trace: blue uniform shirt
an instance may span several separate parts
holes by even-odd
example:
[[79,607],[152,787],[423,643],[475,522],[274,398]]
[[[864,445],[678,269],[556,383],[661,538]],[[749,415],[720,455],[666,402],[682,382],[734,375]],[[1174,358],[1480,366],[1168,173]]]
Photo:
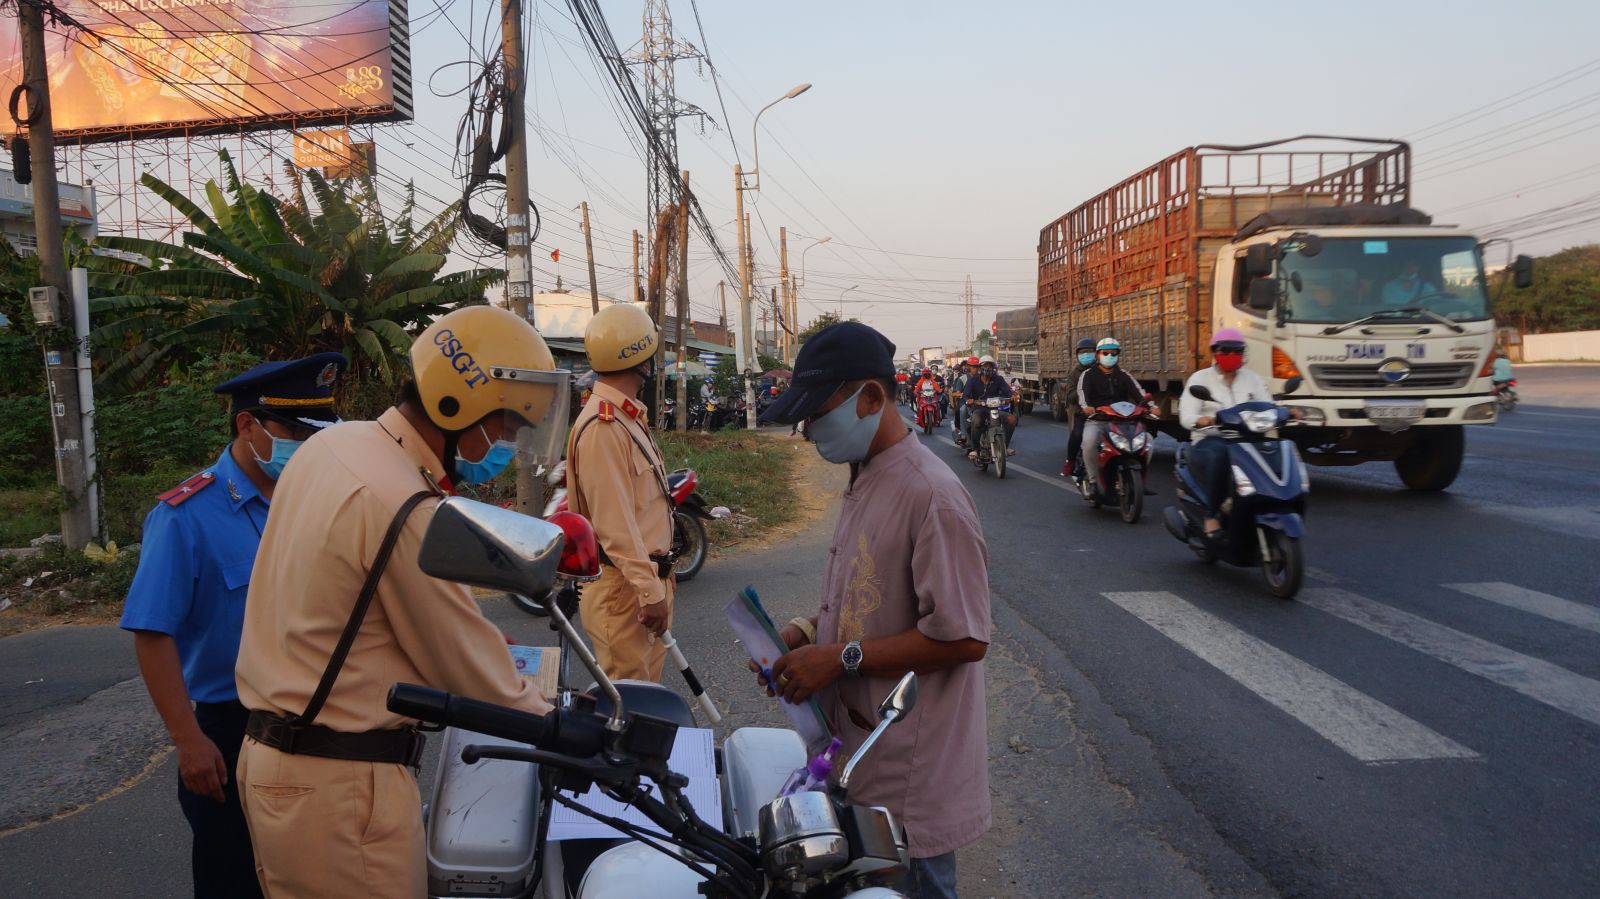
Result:
[[170,634],[177,643],[186,686],[192,701],[210,703],[238,700],[234,671],[241,637],[248,585],[269,505],[225,448],[203,485],[175,505],[160,501],[145,519],[140,561],[126,601],[121,628]]

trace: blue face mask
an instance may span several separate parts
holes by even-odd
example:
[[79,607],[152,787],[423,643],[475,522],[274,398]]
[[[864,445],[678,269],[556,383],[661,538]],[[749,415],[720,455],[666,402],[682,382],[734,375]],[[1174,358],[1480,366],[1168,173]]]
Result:
[[1085,352],[1077,354],[1077,360],[1080,365],[1088,366],[1094,363],[1095,359],[1095,354],[1092,352]]
[[805,433],[815,444],[819,455],[827,461],[837,464],[855,463],[865,460],[884,411],[883,407],[864,418],[856,416],[856,404],[864,385],[833,410],[809,423]]
[[1115,354],[1107,354],[1103,353],[1099,355],[1099,364],[1107,368],[1114,368],[1118,365],[1119,356]]
[[257,418],[257,424],[271,439],[270,458],[264,460],[256,452],[253,442],[249,444],[252,455],[264,474],[272,480],[277,480],[292,455],[299,449],[304,442],[272,436]]
[[[516,446],[513,442],[501,440],[493,442],[484,457],[476,462],[467,460],[458,453],[455,458],[455,468],[458,481],[469,484],[477,484],[487,482],[497,476],[507,468],[515,455]],[[480,431],[487,442],[487,434],[480,424]]]

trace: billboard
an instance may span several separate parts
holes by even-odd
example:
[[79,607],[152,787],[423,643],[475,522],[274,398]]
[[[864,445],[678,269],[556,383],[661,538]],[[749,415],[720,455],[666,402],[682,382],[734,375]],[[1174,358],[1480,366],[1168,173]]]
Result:
[[[85,142],[336,123],[406,120],[411,117],[411,81],[406,0],[57,0],[56,5],[85,29],[49,28],[46,37],[54,129],[59,139]],[[0,41],[0,96],[9,96],[22,75],[20,41]]]

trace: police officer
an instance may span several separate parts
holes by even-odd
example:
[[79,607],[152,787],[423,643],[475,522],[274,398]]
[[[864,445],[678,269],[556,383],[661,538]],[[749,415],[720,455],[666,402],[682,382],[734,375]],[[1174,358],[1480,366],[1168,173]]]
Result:
[[[535,460],[550,461],[565,432],[569,373],[555,371],[552,353],[531,325],[509,311],[489,306],[469,306],[449,312],[424,330],[411,347],[412,374],[399,404],[373,421],[332,426],[304,448],[280,484],[253,573],[237,669],[239,696],[250,712],[237,775],[264,891],[268,897],[423,896],[426,890],[421,804],[413,769],[420,759],[421,738],[410,721],[386,710],[386,694],[396,682],[418,683],[540,715],[552,708],[533,686],[518,676],[502,635],[485,617],[467,587],[423,574],[417,556],[442,487],[486,481],[507,467],[523,429]],[[375,577],[370,577],[385,544],[393,550]],[[340,637],[354,623],[348,644]]]
[[581,613],[598,661],[609,677],[660,680],[666,650],[656,637],[670,626],[673,596],[672,557],[673,506],[668,496],[663,458],[646,425],[645,411],[637,393],[653,379],[658,330],[645,312],[633,305],[615,304],[596,313],[585,333],[585,347],[597,379],[593,394],[574,424],[568,450],[568,479],[572,508],[592,520],[602,552],[601,577],[582,592]]
[[192,876],[196,898],[259,896],[253,855],[233,771],[244,736],[246,713],[239,701],[234,676],[250,574],[278,476],[304,440],[337,420],[332,408],[332,388],[347,362],[339,353],[323,353],[297,360],[266,362],[214,388],[214,392],[231,396],[233,438],[214,464],[161,495],[145,521],[141,556],[120,625],[133,633],[137,658],[147,688],[177,750],[180,777],[178,799],[192,832]]

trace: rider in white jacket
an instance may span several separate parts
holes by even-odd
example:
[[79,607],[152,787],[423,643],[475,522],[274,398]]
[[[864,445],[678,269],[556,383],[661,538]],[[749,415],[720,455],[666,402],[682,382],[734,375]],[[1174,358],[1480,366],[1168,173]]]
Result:
[[[1214,333],[1210,346],[1213,357],[1213,365],[1197,371],[1188,378],[1179,405],[1179,423],[1191,432],[1191,445],[1188,452],[1189,466],[1205,493],[1206,520],[1203,526],[1209,536],[1220,530],[1218,506],[1227,492],[1229,469],[1226,442],[1205,439],[1215,434],[1216,414],[1221,409],[1252,401],[1275,401],[1268,387],[1259,375],[1244,367],[1246,342],[1242,334],[1234,328],[1223,328]],[[1213,399],[1203,400],[1190,395],[1188,388],[1195,385],[1205,386]]]

